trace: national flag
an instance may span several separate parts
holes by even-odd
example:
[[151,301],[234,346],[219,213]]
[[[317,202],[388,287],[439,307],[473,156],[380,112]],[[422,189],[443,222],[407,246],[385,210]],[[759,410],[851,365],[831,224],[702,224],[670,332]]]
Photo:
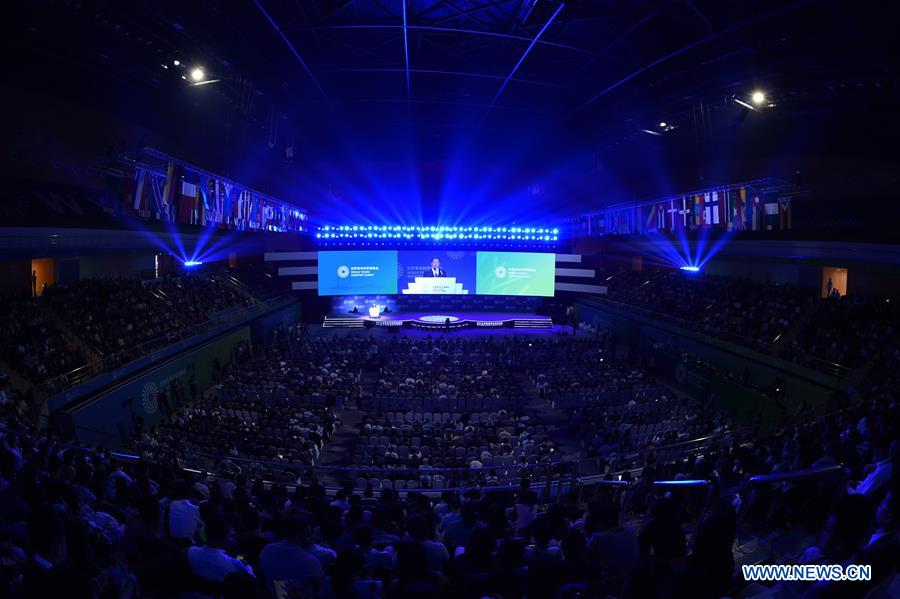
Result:
[[234,213],[236,200],[235,196],[235,190],[233,185],[229,183],[223,182],[223,211],[222,215],[223,221],[227,226],[234,222]]
[[779,217],[781,230],[789,230],[792,228],[791,207],[791,197],[779,198],[778,202],[779,208]]
[[132,201],[132,209],[139,214],[146,218],[149,214],[148,210],[149,202],[152,191],[147,178],[153,174],[143,168],[137,168],[135,174],[135,180],[136,184]]
[[259,228],[259,198],[255,197],[251,195],[249,205],[249,220],[251,228]]
[[751,213],[751,229],[755,231],[764,229],[764,204],[759,195],[753,195],[749,209]]
[[740,231],[746,230],[746,188],[741,187],[731,191],[733,199],[733,215],[734,229]]
[[177,204],[179,192],[183,178],[183,166],[173,162],[168,164],[167,168],[165,185],[163,189],[161,212],[164,220],[175,221]]
[[704,194],[704,222],[708,225],[720,225],[720,213],[721,205],[719,199],[719,192],[715,191],[715,192]]
[[647,214],[645,221],[645,229],[649,231],[654,231],[658,229],[657,205],[653,204],[648,207]]
[[692,206],[692,211],[693,213],[691,223],[693,226],[702,227],[704,224],[704,204],[703,197],[699,194],[693,197]]
[[678,221],[678,228],[684,229],[689,227],[691,220],[691,208],[689,204],[689,197],[683,197],[676,200],[676,205],[679,206],[678,212],[679,216]]
[[185,224],[192,224],[194,221],[194,213],[196,206],[198,187],[195,183],[184,179],[181,184],[181,188],[180,193],[177,198],[177,212],[178,222]]
[[773,198],[765,198],[764,202],[765,224],[766,230],[774,230],[779,220],[779,205],[777,199]]

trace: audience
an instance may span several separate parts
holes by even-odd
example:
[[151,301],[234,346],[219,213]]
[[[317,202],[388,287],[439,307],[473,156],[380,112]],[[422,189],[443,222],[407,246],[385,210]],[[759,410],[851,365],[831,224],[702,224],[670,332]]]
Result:
[[[817,415],[806,409],[773,432],[743,435],[712,401],[684,394],[615,350],[611,332],[572,336],[421,337],[315,336],[298,326],[277,327],[266,347],[241,344],[209,389],[172,393],[171,401],[161,401],[163,421],[153,428],[136,427],[133,456],[61,442],[44,427],[34,397],[13,388],[9,377],[0,378],[0,583],[10,597],[198,596],[371,598],[440,597],[582,597],[861,596],[897,584],[900,411],[893,310],[844,297],[813,302],[794,287],[742,282],[731,289],[716,277],[626,273],[609,287],[616,300],[672,315],[727,337],[739,333],[759,349],[775,351],[778,337],[799,324],[788,357],[807,355],[861,369],[858,386],[834,411]],[[236,288],[206,302],[224,280],[188,275],[148,285],[133,281],[97,280],[48,288],[45,297],[8,306],[19,318],[0,321],[5,361],[21,372],[52,376],[80,358],[46,310],[70,310],[75,333],[111,353],[147,338],[146,326],[157,337],[252,302]],[[872,564],[872,582],[750,584],[741,577],[740,563]],[[575,446],[595,469],[574,479],[559,447]],[[342,474],[321,466],[326,452],[349,470]],[[769,475],[814,469],[818,475],[768,480]]]

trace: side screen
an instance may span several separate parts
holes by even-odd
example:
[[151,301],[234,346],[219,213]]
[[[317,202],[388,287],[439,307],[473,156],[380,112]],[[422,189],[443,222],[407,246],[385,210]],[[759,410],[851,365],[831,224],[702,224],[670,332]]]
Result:
[[323,296],[365,294],[396,294],[398,279],[398,260],[396,251],[319,251],[318,256],[318,294]]
[[480,295],[543,296],[553,296],[555,289],[555,253],[500,252],[486,252],[478,251],[477,256],[477,279],[476,292]]

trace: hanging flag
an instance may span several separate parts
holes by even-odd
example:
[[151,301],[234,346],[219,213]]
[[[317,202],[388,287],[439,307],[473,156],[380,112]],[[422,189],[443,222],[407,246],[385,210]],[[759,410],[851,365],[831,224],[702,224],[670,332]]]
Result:
[[132,209],[141,216],[145,218],[150,215],[148,209],[152,192],[148,181],[148,177],[153,174],[139,167],[136,169],[135,178],[136,184],[132,201]]
[[232,221],[234,209],[234,186],[230,183],[222,183],[222,221],[227,226],[234,222]]
[[735,192],[735,229],[741,231],[746,230],[747,221],[746,188],[740,187]]
[[164,200],[165,189],[167,178],[153,174],[150,179],[151,187],[151,202],[149,206],[149,213],[153,214],[157,220],[159,220],[167,218],[167,206]]
[[694,196],[692,202],[692,216],[691,223],[692,227],[702,227],[704,224],[704,204],[703,197],[699,194]]
[[197,190],[197,186],[189,181],[183,180],[181,186],[180,193],[177,197],[177,221],[183,224],[190,224],[192,220],[192,214],[194,207]]
[[719,192],[704,193],[704,212],[703,217],[706,225],[720,225],[720,211]]
[[648,231],[654,231],[658,229],[657,205],[653,204],[648,207],[647,216],[645,220],[645,229]]
[[753,195],[749,209],[751,213],[750,222],[751,230],[757,231],[764,229],[764,204],[759,195]]
[[785,198],[779,198],[778,202],[779,208],[779,217],[781,230],[789,230],[792,228],[791,217],[791,200],[790,196]]
[[174,222],[176,217],[177,201],[179,192],[183,178],[183,167],[176,163],[172,162],[167,165],[166,179],[161,200],[162,200],[161,213],[163,220]]
[[774,230],[779,222],[779,205],[776,198],[766,197],[764,198],[765,228],[767,230]]

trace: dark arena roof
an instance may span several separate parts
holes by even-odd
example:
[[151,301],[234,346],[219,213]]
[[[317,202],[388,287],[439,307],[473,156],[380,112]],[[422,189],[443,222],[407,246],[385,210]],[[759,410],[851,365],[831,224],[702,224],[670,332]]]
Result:
[[900,53],[894,4],[840,0],[33,0],[4,6],[0,203],[0,597],[338,599],[540,599],[780,597],[900,597],[900,143]]

